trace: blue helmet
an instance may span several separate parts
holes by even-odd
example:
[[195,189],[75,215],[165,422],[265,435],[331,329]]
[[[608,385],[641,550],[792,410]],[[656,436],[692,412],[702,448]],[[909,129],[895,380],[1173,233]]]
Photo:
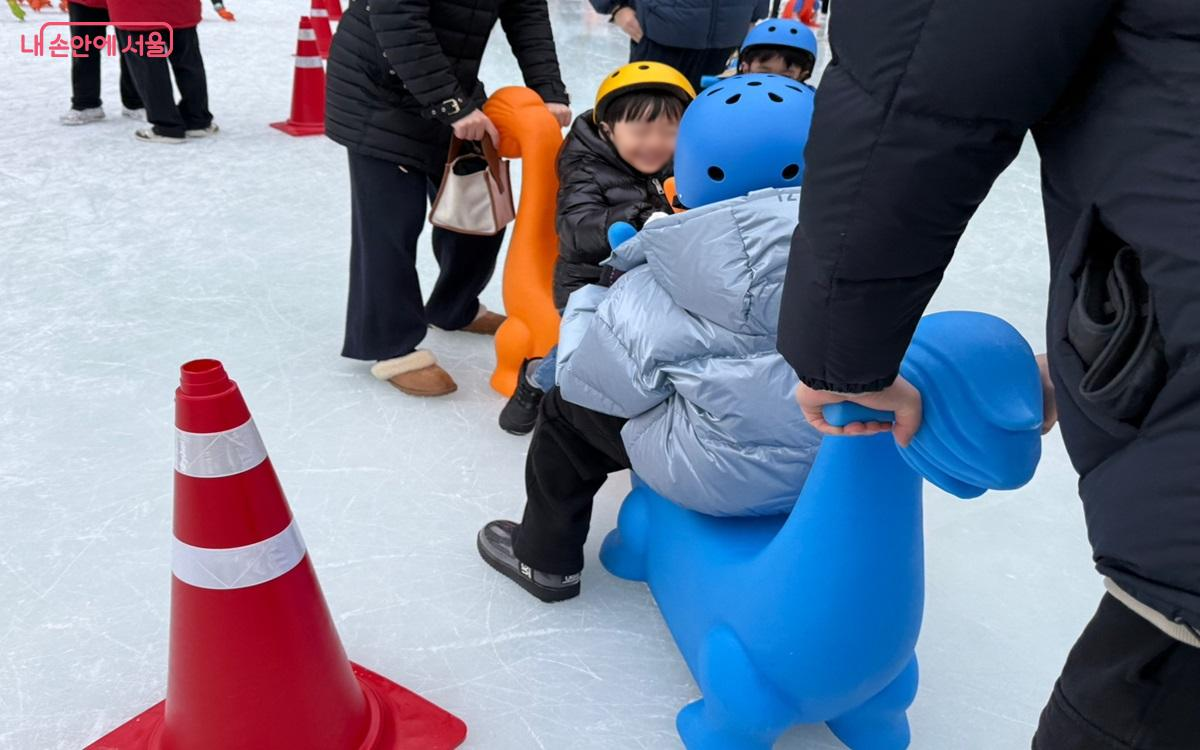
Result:
[[815,62],[818,52],[818,46],[816,36],[810,28],[800,21],[784,19],[767,19],[753,27],[742,42],[739,55],[751,48],[761,46],[787,47],[804,51],[810,54]]
[[747,194],[757,189],[799,186],[803,180],[804,156],[813,109],[814,90],[787,77],[768,74],[745,74],[724,80],[701,93],[685,112],[680,125],[675,156],[675,177],[678,199],[683,206],[693,208]]

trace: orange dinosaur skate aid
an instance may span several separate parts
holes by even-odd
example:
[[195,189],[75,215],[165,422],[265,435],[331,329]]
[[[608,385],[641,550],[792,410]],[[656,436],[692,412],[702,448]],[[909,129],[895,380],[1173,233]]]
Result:
[[499,150],[501,157],[522,160],[520,197],[503,275],[503,301],[508,318],[496,334],[497,365],[491,380],[492,388],[508,397],[515,391],[518,371],[524,359],[542,357],[558,342],[559,315],[553,301],[552,280],[557,250],[557,236],[554,224],[558,182],[555,170],[556,156],[562,141],[561,129],[539,96],[531,90],[523,87],[506,87],[496,92],[484,106],[484,111],[497,127],[501,136]]

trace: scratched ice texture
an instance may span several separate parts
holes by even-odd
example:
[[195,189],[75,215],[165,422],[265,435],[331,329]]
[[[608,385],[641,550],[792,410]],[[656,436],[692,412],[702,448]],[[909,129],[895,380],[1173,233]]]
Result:
[[[220,357],[242,387],[304,533],[348,654],[466,718],[470,747],[492,750],[678,748],[673,716],[698,694],[645,588],[607,575],[595,558],[629,480],[615,476],[599,497],[582,598],[559,606],[543,606],[486,567],[476,556],[473,535],[482,522],[519,513],[526,442],[495,427],[502,401],[486,384],[494,359],[490,338],[432,331],[426,341],[459,381],[456,395],[431,401],[404,397],[339,356],[349,240],[347,169],[344,149],[323,138],[292,139],[266,126],[288,114],[296,23],[306,4],[244,1],[233,25],[207,16],[200,29],[220,137],[173,149],[136,143],[118,108],[116,63],[103,62],[107,121],[79,128],[60,127],[55,118],[69,106],[68,62],[20,54],[20,35],[37,27],[0,14],[0,427],[0,749],[79,748],[164,696],[167,648],[173,392],[179,363],[198,356]],[[1009,750],[1026,745],[1065,653],[1099,597],[1069,463],[1055,432],[1035,480],[1024,489],[963,504],[932,490],[926,500],[928,602],[920,647],[923,686],[911,711],[915,747],[924,750]],[[1003,315],[1041,347],[1047,274],[1036,155],[1028,146],[998,183],[972,223],[933,307],[979,309]],[[627,44],[580,0],[550,0],[565,78],[581,111],[603,72],[623,60]],[[498,32],[482,74],[491,89],[519,80],[518,68]],[[780,742],[787,749],[840,747],[824,728],[803,728]],[[427,285],[437,270],[426,244],[419,265]],[[500,284],[492,283],[483,301],[500,309]]]

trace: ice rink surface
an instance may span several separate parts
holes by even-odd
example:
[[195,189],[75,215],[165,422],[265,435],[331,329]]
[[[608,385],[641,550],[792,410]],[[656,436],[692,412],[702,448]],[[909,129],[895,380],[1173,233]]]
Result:
[[[80,128],[61,128],[56,119],[69,105],[69,62],[20,54],[20,34],[35,32],[37,16],[22,24],[0,12],[0,353],[0,749],[79,748],[163,697],[166,677],[174,388],[180,363],[201,356],[221,358],[244,392],[297,516],[349,655],[464,717],[471,729],[467,747],[493,750],[678,748],[673,716],[698,693],[646,589],[608,576],[594,556],[629,482],[621,475],[606,485],[598,504],[581,599],[557,606],[541,605],[486,567],[474,552],[474,533],[485,521],[520,513],[525,439],[504,435],[495,424],[503,400],[487,386],[494,357],[490,338],[432,332],[426,341],[460,383],[458,394],[437,401],[408,398],[372,379],[363,365],[339,358],[348,259],[349,201],[344,149],[323,138],[292,139],[266,126],[288,115],[296,24],[307,3],[232,0],[238,23],[217,21],[207,6],[200,31],[220,137],[175,148],[136,143],[132,123],[119,117],[116,60],[104,61],[107,122]],[[1008,750],[1025,747],[1068,648],[1100,597],[1069,465],[1056,432],[1048,438],[1042,467],[1029,487],[964,503],[930,489],[926,499],[927,609],[920,647],[922,687],[910,716],[918,750]],[[1047,272],[1036,153],[1029,146],[1000,180],[970,227],[933,307],[977,309],[1003,315],[1040,348]],[[600,77],[627,53],[615,29],[576,0],[550,0],[564,74],[579,111],[585,108]],[[499,33],[483,66],[489,88],[520,82],[517,68]],[[841,747],[823,728],[805,728],[779,743],[785,749]],[[489,307],[502,308],[498,279],[483,296]],[[426,246],[420,263],[429,282],[437,269]]]

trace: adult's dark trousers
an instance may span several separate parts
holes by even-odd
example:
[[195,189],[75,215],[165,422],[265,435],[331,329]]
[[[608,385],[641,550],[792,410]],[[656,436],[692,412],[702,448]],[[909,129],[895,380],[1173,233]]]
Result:
[[[187,130],[201,130],[211,125],[213,117],[208,108],[208,95],[205,69],[196,28],[174,28],[172,51],[168,57],[149,57],[146,52],[150,34],[156,33],[154,29],[138,30],[122,30],[118,32],[122,47],[122,57],[127,60],[146,110],[147,119],[156,134],[171,137],[184,137]],[[172,72],[181,98],[176,102],[172,85]],[[159,29],[158,33],[165,41],[167,34]]]
[[440,272],[428,301],[424,303],[416,266],[418,240],[426,223],[426,207],[436,195],[442,175],[431,175],[393,162],[348,151],[351,198],[351,253],[349,294],[342,356],[363,360],[384,360],[411,354],[425,336],[429,325],[456,331],[472,322],[479,310],[478,297],[492,277],[504,234],[485,236],[465,235],[434,227],[432,234],[433,250]]
[[583,569],[583,548],[590,526],[594,497],[611,473],[631,467],[621,436],[621,429],[627,420],[598,412],[565,401],[555,386],[543,398],[527,455],[526,466],[526,486],[527,500],[522,521],[514,536],[514,552],[520,561],[541,572],[562,575],[577,573]]
[[1166,635],[1110,595],[1105,595],[1097,612],[1073,648],[1043,714],[1032,745],[1035,750],[1195,750],[1200,747],[1200,650]]
[[[68,6],[68,10],[74,55],[71,62],[72,100],[71,105],[74,110],[96,109],[102,106],[101,89],[101,61],[108,51],[102,47],[107,42],[105,26],[80,24],[108,23],[110,19],[106,8],[95,8],[72,2]],[[123,106],[128,109],[141,109],[143,105],[125,56],[118,55],[120,70],[120,94]],[[85,37],[89,39],[87,44],[75,43],[74,38]]]
[[701,80],[704,76],[717,75],[724,71],[735,48],[709,49],[693,49],[667,46],[655,42],[643,35],[641,41],[631,44],[629,62],[651,61],[665,63],[675,68],[685,75],[698,92],[701,87]]

